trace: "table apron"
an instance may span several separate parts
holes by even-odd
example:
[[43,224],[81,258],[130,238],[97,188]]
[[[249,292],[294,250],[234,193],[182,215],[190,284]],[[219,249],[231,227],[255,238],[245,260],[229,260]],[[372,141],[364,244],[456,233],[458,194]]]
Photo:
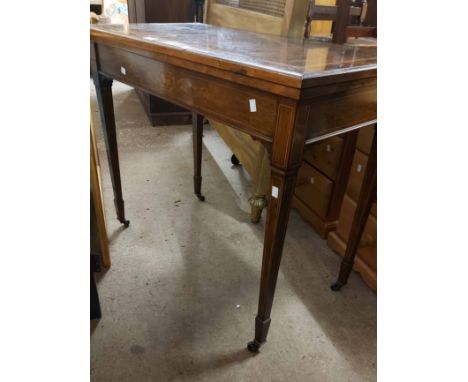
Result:
[[308,123],[308,133],[305,140],[307,144],[324,139],[324,138],[343,133],[358,128],[374,123],[377,118],[377,90],[375,80],[356,88],[352,86],[348,89],[342,90],[333,94],[317,97],[312,101],[307,102],[310,106],[310,111]]
[[[102,74],[201,114],[211,119],[216,120],[248,134],[265,142],[272,142],[277,131],[277,123],[281,124],[280,111],[285,102],[290,105],[296,104],[295,100],[215,77],[137,54],[118,47],[95,43],[91,56],[91,62]],[[354,126],[360,126],[377,118],[377,100],[376,79],[370,79],[352,81],[317,89],[299,103],[309,108],[305,140],[307,144],[347,131]]]
[[118,48],[97,44],[96,64],[100,73],[119,81],[146,91],[149,93],[214,119],[266,141],[272,141],[276,123],[278,107],[281,97],[255,89],[233,83],[173,65],[158,61]]

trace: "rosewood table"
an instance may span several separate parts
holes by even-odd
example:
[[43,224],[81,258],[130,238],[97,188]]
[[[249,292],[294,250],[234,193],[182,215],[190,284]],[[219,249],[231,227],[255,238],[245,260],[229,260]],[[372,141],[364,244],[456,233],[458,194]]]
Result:
[[[111,86],[113,78],[193,111],[194,179],[194,191],[200,200],[204,200],[201,191],[201,155],[203,116],[210,117],[249,134],[263,143],[269,152],[271,165],[271,194],[267,212],[258,309],[255,325],[255,337],[248,345],[249,351],[256,352],[266,340],[271,320],[270,316],[297,174],[303,157],[304,145],[376,123],[376,86],[377,80],[376,47],[339,45],[311,40],[298,40],[217,27],[204,24],[157,24],[91,25],[91,64],[106,144],[118,221],[125,225],[130,224],[125,215],[121,184]],[[358,237],[362,231],[361,225],[375,186],[371,171],[366,176],[368,185],[364,185],[352,229]],[[347,280],[355,254],[350,244],[350,249],[342,265],[339,279],[333,289],[339,289]]]

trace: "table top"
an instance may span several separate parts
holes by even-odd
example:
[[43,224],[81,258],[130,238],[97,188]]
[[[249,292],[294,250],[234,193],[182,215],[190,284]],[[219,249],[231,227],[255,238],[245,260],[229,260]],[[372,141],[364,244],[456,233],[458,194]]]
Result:
[[334,82],[348,80],[355,76],[376,76],[377,58],[377,46],[341,45],[321,41],[296,39],[225,28],[199,23],[180,23],[178,24],[149,24],[103,25],[95,24],[91,26],[91,40],[168,55],[244,75],[253,77],[296,88],[315,86],[323,81],[323,77],[333,78]]

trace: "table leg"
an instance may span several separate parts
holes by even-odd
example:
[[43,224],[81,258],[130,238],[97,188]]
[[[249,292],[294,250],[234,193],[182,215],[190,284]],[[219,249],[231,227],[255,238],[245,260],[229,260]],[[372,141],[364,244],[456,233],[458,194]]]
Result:
[[112,185],[114,193],[114,202],[118,219],[126,228],[130,224],[129,220],[125,220],[124,203],[122,192],[120,170],[118,153],[117,138],[114,113],[112,91],[112,84],[113,80],[98,73],[93,73],[93,77],[100,111],[101,123],[103,129]]
[[257,352],[266,339],[271,321],[270,317],[281,259],[298,170],[302,162],[305,137],[310,109],[308,105],[299,105],[284,102],[279,105],[275,133],[271,148],[270,163],[271,167],[270,184],[271,196],[268,203],[265,232],[258,309],[255,324],[255,337],[253,341],[249,342],[247,347],[250,352]]
[[194,192],[200,201],[204,201],[205,197],[201,193],[201,188],[202,178],[201,173],[202,151],[203,125],[203,121],[204,117],[199,114],[194,112],[192,115],[193,142],[194,175],[193,177],[194,187]]
[[334,291],[338,291],[346,284],[354,264],[354,261],[361,238],[374,200],[377,187],[377,129],[374,135],[371,150],[369,156],[357,205],[344,258],[341,264],[338,279],[330,288]]
[[275,187],[279,190],[277,197],[272,196],[268,204],[265,232],[263,258],[261,276],[259,301],[258,310],[255,323],[255,339],[248,344],[248,349],[252,352],[257,352],[261,344],[265,342],[268,332],[271,320],[270,316],[280,264],[291,205],[297,174],[297,169],[286,175],[272,168],[271,181],[272,188]]

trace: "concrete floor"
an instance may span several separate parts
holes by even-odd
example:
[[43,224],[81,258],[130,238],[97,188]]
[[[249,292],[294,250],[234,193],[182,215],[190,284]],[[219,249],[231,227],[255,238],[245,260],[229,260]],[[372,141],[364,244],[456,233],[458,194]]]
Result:
[[114,97],[126,213],[132,224],[124,230],[115,218],[112,193],[93,86],[91,88],[92,106],[103,170],[103,185],[111,246],[112,268],[97,277],[103,317],[91,323],[91,381],[376,381],[376,296],[354,272],[347,286],[339,293],[330,292],[329,285],[337,275],[340,260],[300,217],[294,210],[291,215],[277,287],[268,341],[255,356],[246,350],[246,343],[253,338],[260,277],[264,220],[258,225],[249,223],[249,178],[241,167],[232,168],[229,160],[231,153],[212,129],[205,129],[203,156],[203,191],[207,201],[201,204],[192,193],[192,154],[190,126],[151,128],[133,89],[119,83],[113,83]]

